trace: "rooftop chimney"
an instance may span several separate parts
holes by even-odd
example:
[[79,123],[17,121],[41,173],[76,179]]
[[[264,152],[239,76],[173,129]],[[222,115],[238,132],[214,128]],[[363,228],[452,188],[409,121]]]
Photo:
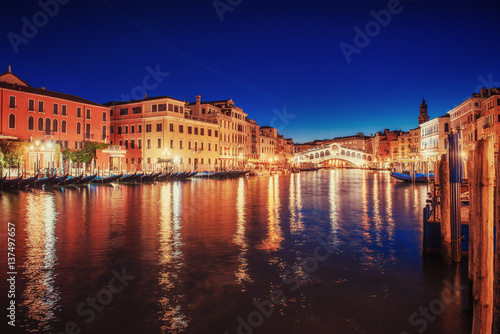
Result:
[[42,90],[45,90],[45,87],[41,87]]
[[8,70],[9,74],[11,71],[11,66],[9,63]]
[[201,97],[202,96],[198,95],[196,97],[196,104],[200,104],[201,102]]
[[146,99],[147,98],[147,94],[144,94],[143,98]]

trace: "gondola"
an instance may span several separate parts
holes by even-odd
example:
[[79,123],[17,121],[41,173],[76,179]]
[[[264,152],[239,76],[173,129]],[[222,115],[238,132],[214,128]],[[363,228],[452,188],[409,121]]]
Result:
[[137,172],[131,175],[125,175],[120,179],[117,181],[122,182],[132,182],[136,179],[137,173]]
[[63,181],[60,185],[63,186],[67,186],[72,185],[79,181],[83,178],[83,173],[81,176],[68,178]]
[[92,175],[84,177],[78,181],[75,182],[74,185],[84,185],[90,182],[98,176],[95,174],[93,175]]
[[56,176],[52,176],[52,177],[39,178],[34,182],[32,187],[36,189],[42,189],[43,186],[48,184],[52,183]]
[[18,187],[19,184],[22,179],[22,176],[21,178],[9,179],[5,179],[1,184],[1,190],[10,190]]
[[46,189],[48,187],[53,187],[61,185],[64,181],[68,178],[69,174],[66,174],[66,175],[58,177],[56,177],[52,179],[47,183],[45,185]]
[[118,175],[111,176],[103,178],[101,177],[94,178],[91,182],[93,184],[108,184],[113,182],[119,179],[123,176],[123,172],[122,174]]
[[162,174],[156,177],[155,181],[161,181],[159,182],[167,180],[167,178],[173,173],[169,172],[165,174]]
[[18,185],[19,189],[24,189],[28,187],[33,187],[35,183],[38,178],[38,174],[32,177],[21,180]]

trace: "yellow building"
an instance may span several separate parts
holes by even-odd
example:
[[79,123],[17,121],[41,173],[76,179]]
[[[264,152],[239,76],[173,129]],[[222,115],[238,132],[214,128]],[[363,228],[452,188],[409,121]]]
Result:
[[219,127],[215,120],[205,119],[192,116],[190,109],[185,107],[186,102],[165,96],[125,102],[117,102],[106,104],[111,107],[111,144],[123,146],[127,150],[124,169],[129,171],[142,170],[150,171],[165,167],[173,167],[183,170],[213,170],[219,166]]
[[218,124],[220,129],[219,144],[220,148],[219,153],[220,166],[223,168],[243,168],[248,161],[249,157],[252,153],[251,132],[252,127],[247,120],[247,114],[240,108],[236,107],[232,99],[226,100],[203,102],[201,100],[201,95],[196,96],[196,102],[185,105],[190,108],[194,117],[210,120]]

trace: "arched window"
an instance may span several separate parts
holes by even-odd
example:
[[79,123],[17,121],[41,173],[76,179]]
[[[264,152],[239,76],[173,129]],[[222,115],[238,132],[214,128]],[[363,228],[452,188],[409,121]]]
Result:
[[103,126],[102,131],[102,139],[103,141],[106,140],[107,136],[107,127],[105,126]]
[[47,118],[45,121],[45,133],[46,135],[50,135],[51,133],[51,122],[50,118]]
[[91,137],[91,127],[90,123],[88,123],[86,124],[85,133],[85,137],[88,139],[92,138]]
[[39,117],[41,118],[38,118],[38,126],[37,130],[39,131],[43,131],[43,124],[44,126],[43,118]]
[[330,155],[330,151],[328,150],[326,151],[325,152],[325,156],[326,156]]
[[317,153],[315,153],[315,158],[319,158],[319,154]]
[[358,153],[356,157],[358,158],[356,159],[361,159],[361,155]]
[[81,129],[82,131],[81,127],[81,123],[79,121],[77,124],[76,130],[76,134],[79,135],[81,134]]
[[324,157],[324,151],[323,151],[321,152],[320,153],[320,157]]
[[9,117],[9,122],[8,122],[10,130],[11,129],[15,129],[16,121],[15,116],[14,114],[10,114]]
[[312,154],[310,154],[310,159],[314,159],[314,155]]
[[66,133],[67,131],[66,126],[66,122],[64,119],[61,123],[61,131],[62,133]]
[[53,125],[52,128],[53,132],[58,132],[58,122],[55,118],[53,121]]
[[347,157],[350,157],[350,151],[347,151],[346,154]]
[[343,156],[345,155],[345,151],[343,149],[341,152],[342,157]]
[[33,131],[34,129],[34,117],[30,116],[28,119],[28,130],[29,130]]

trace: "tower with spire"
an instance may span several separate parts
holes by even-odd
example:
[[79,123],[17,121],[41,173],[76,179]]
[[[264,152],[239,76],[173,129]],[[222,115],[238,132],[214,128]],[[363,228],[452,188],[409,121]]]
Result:
[[428,121],[429,119],[429,117],[427,113],[427,105],[425,102],[425,98],[424,100],[423,98],[422,103],[420,106],[420,113],[418,117],[418,123],[419,125]]

